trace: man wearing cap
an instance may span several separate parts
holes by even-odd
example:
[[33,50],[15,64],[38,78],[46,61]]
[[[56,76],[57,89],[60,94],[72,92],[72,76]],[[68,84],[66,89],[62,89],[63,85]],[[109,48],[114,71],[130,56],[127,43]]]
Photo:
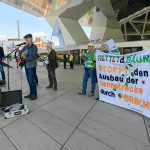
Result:
[[82,92],[79,93],[79,95],[86,95],[87,83],[90,76],[91,79],[91,91],[89,95],[90,96],[94,96],[95,87],[96,83],[95,72],[95,58],[94,45],[91,41],[88,45],[88,52],[84,58],[84,70],[85,68],[83,79],[82,88]]
[[37,99],[37,92],[35,80],[36,76],[36,72],[37,60],[37,50],[38,52],[37,46],[33,44],[32,35],[30,34],[28,34],[24,36],[25,42],[26,40],[26,44],[21,51],[21,57],[26,60],[25,68],[27,80],[30,88],[30,92],[29,95],[28,95],[23,98],[30,98],[28,99],[33,100]]

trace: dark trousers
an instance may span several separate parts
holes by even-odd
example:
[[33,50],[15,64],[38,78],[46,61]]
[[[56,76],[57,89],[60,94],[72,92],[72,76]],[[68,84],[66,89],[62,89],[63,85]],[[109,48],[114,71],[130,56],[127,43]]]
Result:
[[3,82],[4,81],[6,81],[4,69],[2,64],[0,64],[0,70]]
[[56,77],[55,70],[50,70],[47,66],[48,73],[49,85],[50,87],[54,87],[54,89],[57,89],[57,82]]
[[66,69],[66,66],[67,62],[68,61],[64,60],[64,69]]
[[38,77],[36,72],[35,77],[35,82],[38,86]]
[[29,85],[30,91],[30,95],[32,96],[36,96],[37,94],[37,90],[35,81],[36,71],[36,67],[30,68],[26,68],[25,66],[27,80]]
[[70,68],[73,69],[73,61],[70,61]]

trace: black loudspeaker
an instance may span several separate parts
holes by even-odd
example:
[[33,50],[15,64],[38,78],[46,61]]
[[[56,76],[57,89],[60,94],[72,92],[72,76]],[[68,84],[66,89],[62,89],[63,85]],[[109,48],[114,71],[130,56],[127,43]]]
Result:
[[0,107],[4,108],[11,105],[19,103],[20,104],[22,104],[22,90],[14,90],[16,91],[11,91],[1,92],[0,90]]

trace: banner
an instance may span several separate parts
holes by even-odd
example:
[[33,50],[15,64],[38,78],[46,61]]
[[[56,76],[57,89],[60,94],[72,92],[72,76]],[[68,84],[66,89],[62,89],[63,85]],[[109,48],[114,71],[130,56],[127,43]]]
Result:
[[56,20],[54,24],[53,33],[52,31],[52,36],[54,36],[58,38],[59,38],[59,42],[60,46],[64,47],[65,45],[64,39],[62,33],[61,28],[60,28],[58,20]]
[[126,55],[117,55],[101,53],[100,51],[97,51],[96,56],[96,65],[99,90],[99,94],[100,100],[104,101],[111,104],[135,111],[146,116],[150,118],[150,50],[146,50],[139,52]]
[[113,39],[111,39],[108,41],[104,43],[107,44],[109,48],[109,53],[111,54],[120,55],[120,53],[116,45],[116,44]]

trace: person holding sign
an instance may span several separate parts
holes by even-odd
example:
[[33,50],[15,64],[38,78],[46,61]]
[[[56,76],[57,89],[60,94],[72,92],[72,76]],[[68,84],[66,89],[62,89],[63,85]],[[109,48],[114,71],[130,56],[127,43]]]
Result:
[[[109,46],[106,44],[102,44],[100,48],[98,49],[102,52],[105,53],[109,53]],[[94,99],[99,100],[99,96]]]
[[93,96],[94,96],[95,87],[96,83],[95,72],[95,56],[94,45],[91,41],[88,45],[88,52],[84,58],[83,57],[84,61],[84,71],[85,69],[84,73],[82,87],[82,92],[79,93],[79,95],[86,95],[87,83],[90,76],[91,79],[91,91],[89,95],[90,97]]
[[106,44],[102,44],[100,48],[98,49],[102,52],[105,53],[109,53],[109,46]]

